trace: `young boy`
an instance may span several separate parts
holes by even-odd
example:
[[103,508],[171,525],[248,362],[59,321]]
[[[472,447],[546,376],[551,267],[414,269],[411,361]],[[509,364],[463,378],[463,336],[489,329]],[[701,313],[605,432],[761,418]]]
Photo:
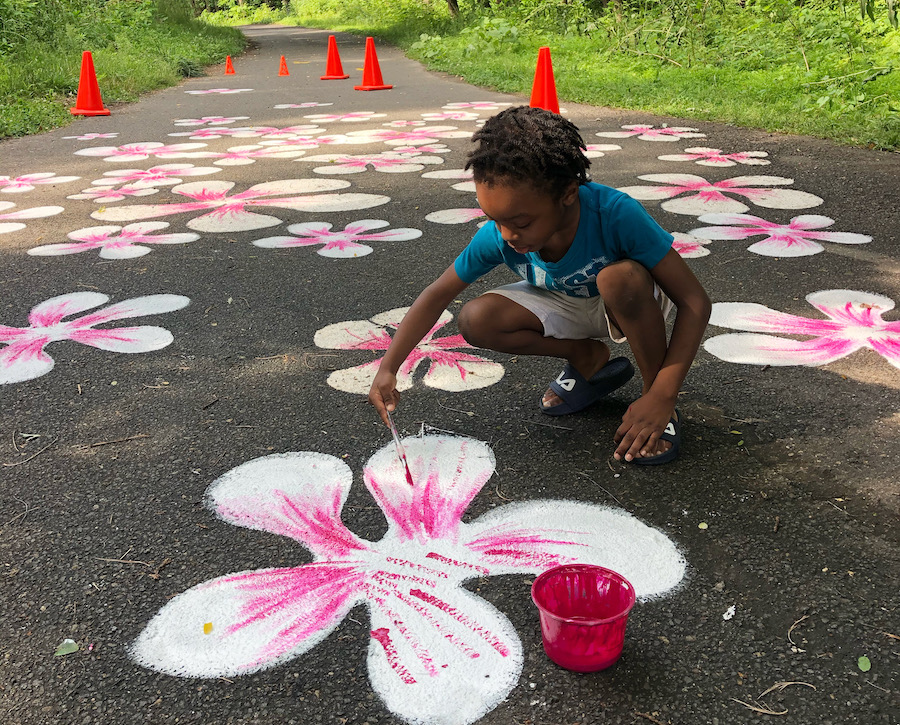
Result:
[[[497,288],[465,304],[457,321],[464,338],[474,346],[519,355],[539,355],[563,358],[568,364],[543,397],[540,410],[552,416],[572,413],[589,406],[627,382],[635,372],[626,358],[610,359],[610,351],[600,338],[629,343],[643,379],[642,396],[629,406],[615,434],[615,459],[648,465],[668,462],[678,455],[681,422],[674,404],[698,348],[710,314],[710,300],[695,276],[671,246],[673,240],[636,201],[619,191],[588,181],[584,142],[573,123],[548,111],[522,106],[506,110],[488,120],[472,139],[480,145],[470,153],[466,168],[472,168],[478,201],[488,220],[451,266],[419,295],[400,325],[376,375],[368,397],[384,421],[400,400],[396,387],[396,371],[446,308],[466,287],[498,265],[507,264],[523,281]],[[673,306],[677,309],[671,338],[667,343],[665,321]]]

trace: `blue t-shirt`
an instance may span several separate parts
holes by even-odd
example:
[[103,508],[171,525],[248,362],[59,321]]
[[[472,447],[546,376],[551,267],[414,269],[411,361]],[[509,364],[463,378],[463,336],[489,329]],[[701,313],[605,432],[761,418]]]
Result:
[[544,261],[538,252],[518,253],[503,241],[495,223],[489,222],[480,229],[454,262],[455,271],[462,281],[470,284],[500,264],[504,264],[523,279],[537,287],[561,292],[574,297],[590,297],[599,295],[596,283],[597,273],[608,264],[625,259],[635,260],[650,270],[662,260],[672,246],[673,236],[661,228],[638,202],[626,194],[615,189],[592,182],[579,186],[580,218],[574,240],[562,259],[553,263]]

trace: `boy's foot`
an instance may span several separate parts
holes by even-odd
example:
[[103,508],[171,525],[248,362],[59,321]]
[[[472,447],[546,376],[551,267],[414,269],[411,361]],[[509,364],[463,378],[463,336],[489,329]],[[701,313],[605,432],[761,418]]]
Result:
[[557,416],[578,412],[598,401],[630,380],[634,374],[634,368],[626,358],[620,357],[608,362],[589,378],[585,378],[570,362],[555,380],[550,384],[550,388],[542,400],[540,408],[545,414]]
[[680,413],[676,408],[674,417],[670,421],[657,443],[655,451],[648,450],[647,455],[634,458],[629,462],[639,465],[657,465],[667,463],[673,460],[678,456],[680,448],[680,433],[681,417]]

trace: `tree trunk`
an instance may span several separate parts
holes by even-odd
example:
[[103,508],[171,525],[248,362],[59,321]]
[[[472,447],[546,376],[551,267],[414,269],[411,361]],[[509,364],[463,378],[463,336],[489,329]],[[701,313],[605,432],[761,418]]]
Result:
[[448,7],[450,12],[453,17],[459,17],[459,9],[458,0],[447,0]]

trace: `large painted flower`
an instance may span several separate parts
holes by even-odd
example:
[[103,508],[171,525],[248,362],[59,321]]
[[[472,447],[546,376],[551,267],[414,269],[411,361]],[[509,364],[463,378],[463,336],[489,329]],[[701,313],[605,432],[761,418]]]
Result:
[[231,124],[239,120],[246,120],[250,118],[246,116],[227,117],[219,116],[207,116],[196,118],[178,119],[174,121],[174,125],[179,126],[198,126],[209,125],[211,126]]
[[639,140],[652,141],[671,142],[689,138],[703,138],[707,137],[696,128],[684,127],[669,127],[665,126],[658,128],[651,125],[641,124],[633,124],[620,127],[625,131],[599,132],[595,136],[610,138],[624,138],[636,136]]
[[129,648],[135,662],[163,673],[185,677],[232,677],[274,667],[313,650],[360,604],[368,607],[368,673],[373,688],[397,718],[418,725],[468,725],[501,703],[519,680],[524,658],[521,643],[511,622],[489,602],[460,585],[471,578],[512,574],[533,575],[560,564],[577,562],[606,566],[626,576],[641,599],[661,595],[680,583],[686,562],[668,537],[620,510],[580,502],[540,500],[502,506],[467,524],[460,517],[496,469],[492,450],[479,440],[441,436],[404,439],[413,485],[408,484],[392,444],[376,452],[364,469],[364,484],[388,520],[388,531],[378,542],[360,538],[344,526],[340,515],[352,485],[353,473],[343,461],[324,453],[300,452],[270,455],[244,463],[215,480],[206,493],[206,506],[227,523],[291,538],[312,552],[311,563],[232,573],[203,582],[175,597],[158,612]]
[[435,179],[463,180],[451,185],[451,188],[461,191],[474,193],[476,190],[475,183],[473,179],[473,173],[471,169],[445,169],[441,170],[428,172],[422,174],[422,178]]
[[12,232],[25,228],[26,225],[18,221],[52,216],[63,212],[65,208],[58,206],[50,206],[36,207],[14,211],[3,212],[17,206],[12,202],[0,202],[0,234]]
[[105,147],[90,147],[73,152],[77,155],[103,157],[104,162],[127,162],[144,160],[152,156],[159,158],[180,158],[186,152],[205,147],[205,143],[185,143],[168,145],[158,142],[145,142],[122,145],[118,147],[109,146]]
[[332,231],[332,224],[323,222],[306,222],[289,226],[287,231],[296,236],[278,236],[253,241],[254,245],[263,248],[290,248],[322,245],[316,252],[320,255],[332,258],[351,258],[365,256],[373,252],[373,248],[361,242],[384,241],[406,241],[418,238],[422,235],[421,230],[410,228],[383,229],[389,226],[389,221],[365,219],[348,224],[342,231]]
[[103,133],[91,132],[85,134],[63,137],[63,139],[92,140],[104,138],[116,138],[120,133]]
[[22,175],[17,177],[4,176],[0,176],[0,192],[7,193],[19,193],[31,191],[38,185],[62,183],[70,182],[82,178],[77,176],[58,176],[53,172],[43,172]]
[[261,159],[293,159],[306,154],[306,149],[315,148],[317,144],[311,145],[304,143],[281,145],[271,145],[255,144],[230,147],[226,152],[197,152],[184,155],[190,158],[216,159],[212,163],[218,166],[236,166],[252,164]]
[[447,120],[462,121],[471,121],[478,120],[479,114],[474,112],[470,112],[461,110],[450,110],[436,113],[420,113],[422,118],[430,122]]
[[380,141],[392,146],[401,145],[426,144],[435,142],[441,139],[469,137],[473,134],[469,131],[462,131],[453,126],[425,126],[406,131],[390,128],[374,129],[348,132],[346,135],[350,143],[370,143]]
[[753,151],[730,153],[725,153],[719,149],[703,147],[694,147],[685,149],[684,153],[679,154],[661,155],[657,159],[667,161],[694,161],[699,165],[718,167],[731,167],[737,164],[752,165],[767,165],[771,163],[767,159],[769,153],[761,151]]
[[[397,390],[402,391],[412,388],[416,369],[424,363],[428,366],[423,381],[427,386],[451,392],[457,392],[482,388],[495,384],[504,374],[504,366],[462,350],[474,350],[460,334],[444,337],[435,337],[438,331],[452,320],[452,315],[445,310],[434,326],[408,356],[397,373]],[[386,351],[391,343],[391,332],[396,330],[409,308],[397,308],[377,315],[368,320],[340,322],[322,328],[315,334],[314,343],[323,349]],[[360,394],[368,393],[380,363],[380,358],[354,367],[333,372],[328,377],[328,384],[341,391]]]
[[109,296],[95,292],[74,292],[49,299],[33,307],[29,315],[29,327],[19,328],[0,325],[0,344],[6,345],[0,352],[0,384],[16,383],[36,378],[48,373],[54,367],[54,361],[43,349],[50,343],[69,340],[112,352],[127,353],[139,353],[162,349],[175,339],[167,329],[151,326],[97,328],[102,324],[122,319],[169,312],[184,308],[189,302],[189,298],[178,295],[162,294],[133,298],[73,319],[66,320],[74,315],[99,306],[109,301]]
[[707,214],[700,217],[699,221],[717,226],[694,229],[690,233],[709,239],[740,240],[755,236],[764,236],[765,238],[749,246],[748,250],[760,255],[774,257],[795,257],[815,255],[825,250],[820,241],[844,244],[861,244],[871,242],[871,237],[857,233],[817,231],[833,224],[834,220],[826,216],[814,215],[803,215],[792,218],[788,224],[777,224],[756,216],[740,214]]
[[443,164],[443,157],[418,154],[408,154],[393,152],[384,152],[376,154],[348,155],[342,154],[327,154],[308,156],[301,161],[325,164],[312,169],[315,173],[328,175],[353,174],[364,172],[370,167],[376,171],[384,173],[406,173],[420,171],[427,165]]
[[[741,176],[712,183],[699,176],[688,174],[650,174],[637,177],[642,180],[654,182],[660,185],[620,187],[619,190],[639,200],[670,199],[659,205],[665,210],[677,214],[700,215],[708,213],[742,213],[750,208],[727,194],[742,196],[758,206],[781,209],[801,209],[817,206],[823,203],[823,199],[810,193],[790,189],[766,188],[793,184],[793,179],[774,176]],[[675,199],[684,193],[688,196]]]
[[80,193],[67,196],[68,199],[83,200],[91,200],[101,204],[110,203],[118,201],[131,197],[140,197],[157,194],[160,189],[153,187],[139,186],[127,184],[123,186],[114,188],[105,186],[93,186],[87,189],[83,189]]
[[260,183],[250,187],[245,191],[229,196],[228,192],[235,186],[235,182],[219,181],[194,182],[173,187],[172,192],[193,200],[183,203],[152,205],[131,205],[107,208],[94,212],[91,217],[106,221],[132,221],[201,211],[205,213],[187,222],[189,228],[203,232],[229,232],[254,230],[281,224],[280,218],[253,212],[248,209],[273,207],[310,212],[324,212],[363,209],[387,203],[391,199],[386,196],[360,193],[330,194],[312,193],[341,189],[350,186],[348,181],[327,179],[295,179]]
[[352,112],[337,114],[319,114],[305,115],[304,118],[312,120],[318,123],[337,122],[354,123],[363,122],[388,116],[388,114],[364,111]]
[[495,111],[503,107],[513,105],[509,102],[487,101],[476,101],[472,102],[453,102],[445,104],[442,108],[447,110],[470,109],[481,111]]
[[214,94],[219,95],[224,95],[235,94],[245,92],[250,92],[254,89],[244,88],[231,89],[227,88],[212,88],[214,89],[194,90],[188,90],[184,93],[191,95],[210,95]]
[[175,163],[154,166],[149,169],[120,169],[104,172],[103,177],[92,182],[93,185],[106,186],[114,186],[120,184],[126,184],[133,188],[153,188],[184,183],[182,178],[192,176],[202,176],[221,172],[221,168],[207,167],[196,167],[192,164]]
[[278,104],[273,107],[275,109],[289,109],[310,108],[324,106],[330,106],[334,104],[331,102],[322,103],[316,102],[305,102],[297,104],[293,103],[285,104]]
[[[824,290],[807,295],[806,300],[829,319],[812,319],[786,314],[755,303],[715,303],[709,324],[748,332],[719,335],[706,340],[704,347],[710,353],[728,362],[778,366],[804,365],[809,366],[825,365],[863,348],[869,348],[881,355],[893,366],[900,368],[900,320],[884,321],[883,314],[894,308],[894,301],[884,296],[855,290]],[[801,340],[755,333],[777,333],[807,337]]]
[[[442,224],[463,224],[478,219],[484,219],[486,215],[481,208],[452,208],[432,212],[426,215],[425,219],[430,222]],[[484,222],[478,225],[482,226]]]
[[141,222],[123,227],[117,226],[103,226],[80,229],[67,234],[72,243],[49,244],[29,249],[28,254],[38,256],[52,256],[67,255],[99,249],[99,256],[104,259],[111,260],[131,259],[148,254],[152,250],[144,244],[182,244],[198,240],[200,235],[193,233],[179,233],[159,234],[153,233],[170,226],[167,222]]

